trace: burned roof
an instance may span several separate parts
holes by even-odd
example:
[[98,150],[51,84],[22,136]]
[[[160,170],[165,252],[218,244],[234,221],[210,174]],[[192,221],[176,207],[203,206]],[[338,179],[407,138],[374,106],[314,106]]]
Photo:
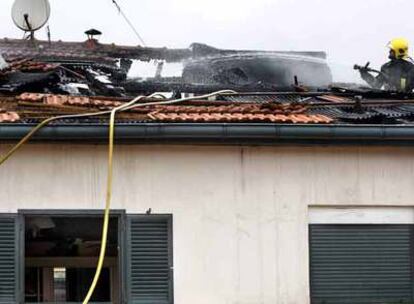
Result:
[[[410,124],[414,121],[414,96],[390,94],[383,92],[346,91],[296,92],[305,89],[300,87],[294,87],[291,92],[250,92],[218,95],[215,100],[196,100],[172,106],[148,106],[120,113],[117,120],[121,123],[162,122],[201,123],[233,122],[250,123],[321,124]],[[66,114],[94,112],[113,109],[134,98],[124,87],[117,87],[117,80],[123,79],[121,68],[108,67],[98,63],[89,64],[75,63],[48,63],[29,58],[8,59],[8,67],[0,71],[0,123],[34,123],[49,117]],[[177,90],[175,96],[181,96],[190,85],[182,84],[181,91]],[[151,93],[163,87],[154,86],[147,90]],[[217,90],[227,88],[216,86]],[[200,85],[192,87],[195,91]],[[239,87],[230,87],[236,91]],[[103,117],[99,122],[106,122]],[[204,93],[201,89],[198,94]]]
[[[116,117],[117,130],[121,130],[126,138],[144,138],[163,137],[184,140],[203,139],[217,141],[233,139],[237,141],[259,139],[269,141],[286,137],[290,140],[304,137],[316,144],[321,137],[329,139],[339,137],[343,140],[389,139],[394,142],[398,139],[414,141],[414,95],[362,89],[337,87],[314,89],[296,83],[282,87],[261,82],[244,84],[219,82],[206,84],[187,83],[180,79],[155,79],[148,81],[128,80],[129,58],[144,58],[149,54],[153,57],[176,59],[191,56],[191,52],[217,54],[220,50],[197,46],[187,50],[174,50],[134,47],[122,47],[100,44],[94,40],[89,40],[85,43],[55,42],[51,43],[15,40],[1,40],[0,47],[5,56],[8,66],[0,71],[0,139],[17,139],[38,123],[48,118],[64,115],[94,113],[111,110],[128,102],[138,95],[148,95],[155,92],[171,92],[173,100],[190,94],[199,95],[229,88],[235,93],[219,94],[213,98],[191,99],[172,105],[145,105],[118,113]],[[109,115],[91,117],[63,119],[55,121],[43,130],[46,139],[83,139],[87,133],[94,137],[105,138]],[[143,98],[140,103],[151,102],[155,99]],[[324,58],[323,54],[312,54],[318,58]],[[356,127],[359,133],[352,132]]]

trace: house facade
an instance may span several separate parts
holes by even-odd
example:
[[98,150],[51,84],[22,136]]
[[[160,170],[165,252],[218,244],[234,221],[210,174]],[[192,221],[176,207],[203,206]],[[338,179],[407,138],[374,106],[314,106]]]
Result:
[[[186,49],[151,48],[100,43],[90,35],[85,42],[0,39],[0,52],[6,62],[0,68],[0,158],[42,121],[48,119],[47,125],[0,167],[0,304],[25,303],[82,303],[93,278],[100,250],[107,177],[109,112],[116,109],[113,191],[105,260],[91,303],[138,304],[408,304],[414,302],[414,190],[413,186],[414,94],[410,93],[380,91],[343,84],[329,86],[331,78],[324,52],[276,52],[221,50],[197,43]],[[127,77],[134,60],[157,62],[155,77],[146,79]],[[185,65],[181,77],[161,77],[164,63],[181,63]]]
[[[414,215],[413,203],[414,153],[412,147],[389,145],[330,145],[290,143],[282,146],[195,144],[142,144],[120,143],[115,147],[113,200],[112,207],[118,223],[111,228],[117,230],[117,252],[108,257],[106,267],[111,270],[109,301],[132,303],[241,303],[406,303],[413,297],[412,250]],[[94,257],[67,259],[57,257],[41,258],[41,249],[31,249],[28,240],[39,240],[33,248],[40,248],[40,236],[46,239],[48,229],[59,226],[63,218],[87,218],[100,217],[104,206],[107,163],[107,148],[105,144],[44,142],[26,145],[0,168],[1,199],[0,204],[0,234],[4,254],[0,254],[0,298],[4,303],[35,302],[27,296],[28,267],[42,269],[37,298],[42,302],[52,301],[51,296],[59,292],[59,270],[68,282],[71,277],[70,269],[83,263],[85,268],[93,267]],[[2,155],[12,146],[4,142],[0,147]],[[90,226],[79,223],[81,233],[94,225],[91,219]],[[51,227],[37,218],[52,218]],[[36,252],[37,257],[30,257],[22,252]]]

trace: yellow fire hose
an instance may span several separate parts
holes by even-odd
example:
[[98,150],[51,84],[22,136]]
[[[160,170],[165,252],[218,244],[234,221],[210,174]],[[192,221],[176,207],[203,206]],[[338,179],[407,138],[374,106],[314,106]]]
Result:
[[[82,304],[88,304],[94,292],[100,277],[106,253],[108,229],[112,194],[113,164],[114,137],[115,125],[115,117],[117,112],[129,110],[139,107],[154,105],[163,105],[179,103],[184,101],[202,99],[213,97],[219,95],[232,94],[237,93],[228,89],[220,91],[205,95],[200,96],[183,98],[174,100],[170,100],[158,101],[136,104],[141,99],[145,98],[145,96],[140,96],[127,103],[108,111],[69,115],[65,115],[48,118],[40,123],[35,127],[11,149],[6,154],[0,158],[0,166],[6,162],[16,151],[29,141],[32,136],[43,127],[53,121],[64,119],[100,116],[110,114],[109,129],[108,169],[107,178],[106,200],[104,214],[104,219],[102,231],[102,235],[100,252],[95,274],[92,282],[87,294]],[[163,96],[160,94],[156,93],[148,96],[147,98],[153,98],[157,96]]]

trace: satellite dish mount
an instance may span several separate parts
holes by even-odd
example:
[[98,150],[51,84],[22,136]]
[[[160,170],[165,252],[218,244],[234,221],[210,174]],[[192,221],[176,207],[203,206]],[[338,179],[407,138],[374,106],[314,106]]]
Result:
[[29,20],[29,14],[24,14],[24,19],[28,29],[29,29],[29,33],[30,33],[28,37],[30,40],[34,40],[34,31],[31,26]]

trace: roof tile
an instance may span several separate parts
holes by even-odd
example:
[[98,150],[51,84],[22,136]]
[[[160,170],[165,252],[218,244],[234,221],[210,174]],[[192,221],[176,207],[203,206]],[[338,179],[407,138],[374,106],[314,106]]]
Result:
[[15,122],[19,120],[20,120],[20,116],[15,112],[7,112],[0,109],[0,122]]
[[4,70],[0,73],[1,74],[5,74],[9,72],[19,71],[24,72],[46,72],[55,70],[55,69],[60,66],[57,64],[53,64],[36,61],[26,58],[17,57],[17,58],[12,59],[8,59],[7,62],[9,66]]
[[[264,103],[258,104],[239,103],[217,104],[211,101],[195,102],[190,101],[185,104],[146,106],[136,108],[125,112],[119,113],[117,117],[121,121],[143,121],[148,120],[164,122],[245,122],[278,123],[292,123],[305,124],[332,123],[333,119],[320,113],[311,113],[312,109],[303,104]],[[1,106],[7,114],[2,116],[2,121],[17,121],[21,118],[26,119],[38,119],[65,114],[84,113],[92,111],[108,110],[125,103],[125,101],[109,97],[95,97],[29,93],[25,93],[15,98],[15,106],[10,106],[10,101],[5,100]],[[14,116],[9,113],[16,113],[18,117]]]
[[322,96],[318,96],[317,99],[324,101],[336,103],[350,101],[348,100],[350,99],[339,96],[331,95],[320,95]]
[[148,115],[152,120],[175,122],[195,122],[199,121],[212,122],[229,122],[244,121],[255,122],[253,121],[262,122],[281,122],[302,123],[306,124],[309,123],[329,123],[333,120],[323,115],[313,115],[303,114],[299,115],[291,114],[287,115],[277,114],[278,115],[270,114],[258,114],[250,113],[246,114],[238,113],[189,113],[191,114],[183,113],[167,113],[153,112]]
[[23,93],[17,98],[23,101],[27,101],[38,102],[43,101],[44,95],[45,94],[33,93]]

